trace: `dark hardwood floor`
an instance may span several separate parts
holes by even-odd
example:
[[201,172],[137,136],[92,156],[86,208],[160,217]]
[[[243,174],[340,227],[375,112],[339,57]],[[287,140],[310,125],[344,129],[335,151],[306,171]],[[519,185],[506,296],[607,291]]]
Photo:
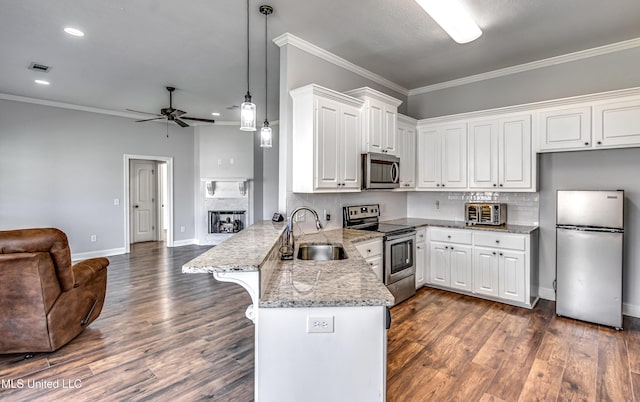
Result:
[[[131,254],[110,258],[107,299],[101,316],[77,338],[57,352],[35,354],[33,358],[24,360],[22,355],[0,355],[0,401],[43,400],[95,401],[100,400],[252,401],[253,397],[253,324],[243,315],[251,297],[237,285],[217,282],[207,274],[181,274],[181,264],[205,251],[207,247],[188,246],[166,249],[161,242],[133,245]],[[625,318],[625,330],[621,332],[593,325],[555,317],[553,302],[543,301],[532,311],[423,287],[412,299],[392,308],[393,325],[389,332],[387,401],[640,401],[640,320]]]

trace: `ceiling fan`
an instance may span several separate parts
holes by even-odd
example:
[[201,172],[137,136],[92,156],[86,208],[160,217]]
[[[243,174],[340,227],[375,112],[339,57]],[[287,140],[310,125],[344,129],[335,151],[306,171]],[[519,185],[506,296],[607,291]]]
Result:
[[128,111],[152,115],[157,116],[153,118],[138,120],[135,122],[142,122],[165,119],[168,121],[172,121],[181,127],[189,127],[189,124],[183,120],[190,120],[211,123],[215,123],[215,120],[202,118],[190,117],[184,116],[187,112],[172,107],[172,94],[176,89],[173,87],[165,87],[169,92],[169,107],[160,109],[160,114],[140,111],[129,109],[125,109]]

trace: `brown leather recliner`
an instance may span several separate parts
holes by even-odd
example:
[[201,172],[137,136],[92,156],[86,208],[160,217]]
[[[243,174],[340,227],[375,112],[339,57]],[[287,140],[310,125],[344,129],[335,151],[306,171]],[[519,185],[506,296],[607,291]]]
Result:
[[66,235],[58,229],[25,229],[21,230],[0,231],[0,353],[23,353],[55,351],[73,339],[88,325],[98,317],[101,312],[105,298],[108,260],[104,258],[96,258],[83,261],[73,265]]

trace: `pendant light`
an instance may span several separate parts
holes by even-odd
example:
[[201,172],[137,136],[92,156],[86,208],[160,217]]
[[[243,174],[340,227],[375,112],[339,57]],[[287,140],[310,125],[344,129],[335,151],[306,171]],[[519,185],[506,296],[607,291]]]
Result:
[[251,102],[251,97],[249,89],[249,70],[250,62],[249,54],[250,56],[249,47],[249,0],[247,0],[247,92],[245,96],[245,99],[240,108],[241,114],[241,121],[240,130],[247,131],[256,131],[256,105]]
[[261,129],[260,142],[260,146],[264,148],[272,148],[272,130],[269,126],[267,111],[268,98],[267,96],[268,92],[267,88],[268,78],[268,73],[267,64],[268,60],[267,55],[268,51],[267,30],[267,23],[268,15],[273,14],[273,8],[268,5],[261,5],[259,9],[260,13],[265,14],[265,119],[263,125]]

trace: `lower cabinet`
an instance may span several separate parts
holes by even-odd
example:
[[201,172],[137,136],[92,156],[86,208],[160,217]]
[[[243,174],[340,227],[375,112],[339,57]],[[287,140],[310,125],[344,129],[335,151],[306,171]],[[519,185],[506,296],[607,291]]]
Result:
[[384,282],[383,273],[383,260],[382,251],[383,253],[382,239],[375,239],[354,244],[356,248],[370,266],[373,271],[381,282]]
[[538,273],[537,264],[537,231],[530,234],[516,234],[491,231],[431,228],[430,243],[430,286],[451,290],[529,308],[533,307],[538,299],[536,286]]
[[416,289],[421,287],[428,282],[428,272],[429,262],[426,260],[429,254],[427,251],[426,232],[426,228],[418,228],[416,235],[416,244],[415,267],[416,267],[415,282]]

